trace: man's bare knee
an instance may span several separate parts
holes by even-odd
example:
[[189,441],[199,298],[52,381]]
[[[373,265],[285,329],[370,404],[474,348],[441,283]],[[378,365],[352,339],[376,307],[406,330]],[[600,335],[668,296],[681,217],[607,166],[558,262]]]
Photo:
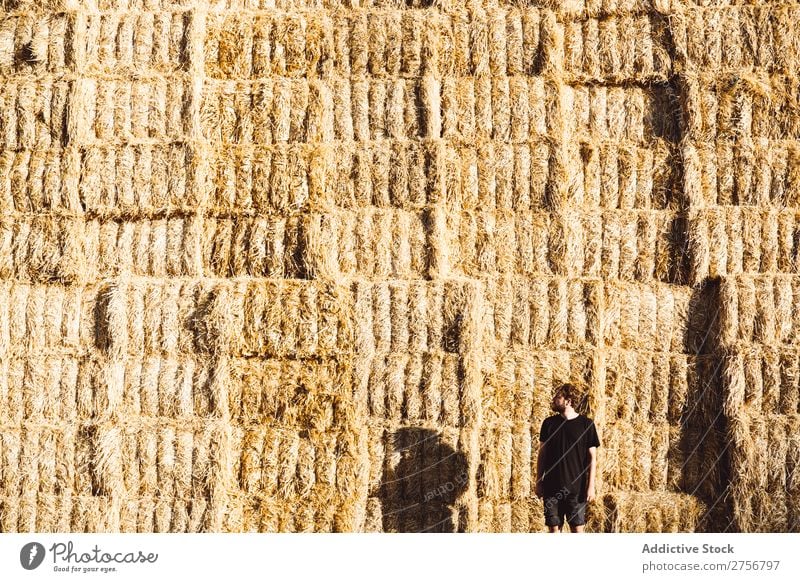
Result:
[[570,525],[571,534],[572,533],[584,533],[584,531],[585,525],[581,524],[583,525],[578,525],[574,526]]
[[548,526],[548,533],[556,533],[560,531],[560,527],[558,526]]

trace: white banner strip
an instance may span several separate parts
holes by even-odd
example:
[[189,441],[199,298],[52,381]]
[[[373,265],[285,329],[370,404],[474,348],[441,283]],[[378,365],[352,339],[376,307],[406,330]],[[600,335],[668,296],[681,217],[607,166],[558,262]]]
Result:
[[609,576],[616,580],[707,580],[712,579],[782,581],[800,581],[800,534],[423,534],[30,534],[0,534],[0,579],[5,581],[82,580],[130,581],[176,579],[208,580],[217,577],[253,577],[258,580],[313,580],[346,579],[350,581],[470,580],[539,579],[543,576],[565,577],[590,576],[597,581]]

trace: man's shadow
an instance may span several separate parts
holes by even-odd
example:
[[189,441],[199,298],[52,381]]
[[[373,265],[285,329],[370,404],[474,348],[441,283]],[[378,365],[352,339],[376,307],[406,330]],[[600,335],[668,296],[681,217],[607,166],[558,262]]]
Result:
[[375,492],[380,501],[382,509],[382,524],[384,532],[456,532],[452,516],[452,507],[458,497],[467,489],[468,477],[466,455],[441,441],[441,435],[434,430],[408,427],[392,432],[386,453],[388,458],[394,455],[400,455],[400,461],[393,468],[391,462],[385,465],[381,484]]

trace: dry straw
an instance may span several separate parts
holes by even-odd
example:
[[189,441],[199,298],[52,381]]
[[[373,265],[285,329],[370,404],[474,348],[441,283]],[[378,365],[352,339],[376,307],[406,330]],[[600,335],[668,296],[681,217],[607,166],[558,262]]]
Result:
[[[398,2],[228,0],[224,2],[20,0],[0,2],[0,531],[537,531],[543,529],[542,503],[534,497],[539,431],[555,387],[569,380],[582,388],[581,411],[594,419],[600,434],[598,501],[589,505],[589,531],[797,530],[800,303],[797,214],[800,173],[794,6],[695,5],[670,0]],[[457,493],[412,512],[415,491],[442,491],[457,481]]]

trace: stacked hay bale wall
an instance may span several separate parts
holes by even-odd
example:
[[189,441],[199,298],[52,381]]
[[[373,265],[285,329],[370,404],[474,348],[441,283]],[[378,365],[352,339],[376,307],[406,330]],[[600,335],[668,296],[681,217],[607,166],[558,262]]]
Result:
[[726,506],[715,527],[731,531],[799,531],[796,465],[798,453],[796,439],[798,386],[795,323],[797,272],[798,149],[800,110],[797,106],[797,21],[799,5],[767,2],[756,5],[729,3],[683,10],[673,18],[673,37],[680,64],[679,77],[684,92],[683,111],[685,134],[681,152],[684,165],[684,190],[689,201],[690,281],[697,285],[714,278],[718,287],[710,309],[717,320],[709,334],[714,336],[709,349],[719,359],[721,396],[718,413],[725,418],[725,468],[729,488],[720,487],[712,503]]
[[723,278],[721,297],[720,353],[724,358],[724,410],[729,419],[728,436],[731,455],[733,520],[737,528],[743,531],[797,531],[800,512],[797,470],[800,449],[797,437],[800,426],[800,392],[798,380],[798,303],[793,292],[800,282],[797,275],[772,273],[768,274],[739,274]]
[[[589,507],[592,531],[797,530],[797,395],[795,314],[798,178],[794,7],[685,0],[458,1],[324,0],[5,0],[0,13],[0,531],[540,531],[543,504],[534,495],[539,430],[555,386],[569,380],[585,388],[585,410],[600,432],[598,501]],[[776,447],[772,461],[751,455],[762,442]],[[706,314],[720,307],[723,322]]]

